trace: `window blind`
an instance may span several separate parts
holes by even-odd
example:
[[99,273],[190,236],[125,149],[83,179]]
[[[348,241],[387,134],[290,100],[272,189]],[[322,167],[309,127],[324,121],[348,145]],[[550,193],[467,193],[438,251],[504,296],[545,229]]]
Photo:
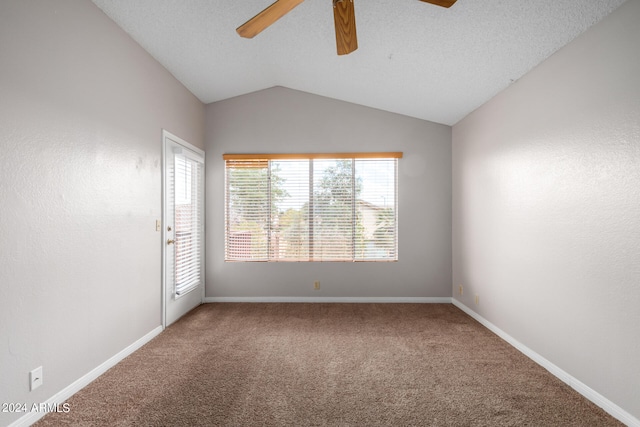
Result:
[[175,200],[174,204],[175,232],[175,295],[180,296],[197,287],[202,279],[203,246],[202,242],[204,218],[203,164],[196,159],[180,154],[175,154],[174,163],[175,182],[174,193]]
[[397,160],[403,153],[338,153],[334,154],[312,154],[224,155],[226,191],[225,201],[226,233],[225,261],[397,261]]

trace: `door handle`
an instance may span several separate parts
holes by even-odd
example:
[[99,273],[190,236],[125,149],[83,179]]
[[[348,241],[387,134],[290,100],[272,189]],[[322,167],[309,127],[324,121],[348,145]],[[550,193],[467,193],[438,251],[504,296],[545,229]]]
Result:
[[175,242],[176,241],[172,239],[168,239],[167,241],[167,245],[174,244]]

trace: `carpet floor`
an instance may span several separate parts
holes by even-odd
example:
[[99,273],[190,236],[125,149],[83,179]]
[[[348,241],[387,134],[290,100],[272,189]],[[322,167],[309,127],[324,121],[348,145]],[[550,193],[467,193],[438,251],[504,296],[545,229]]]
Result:
[[388,426],[618,426],[622,424],[451,304],[287,304],[216,303],[199,306],[140,349],[70,398],[68,413],[50,413],[38,422],[37,426]]

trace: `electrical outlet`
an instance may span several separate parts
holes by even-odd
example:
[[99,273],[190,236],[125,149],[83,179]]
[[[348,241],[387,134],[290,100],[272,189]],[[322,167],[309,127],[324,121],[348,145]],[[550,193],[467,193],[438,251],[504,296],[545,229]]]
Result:
[[319,281],[315,281],[314,284],[314,290],[320,290],[320,283]]
[[43,383],[43,370],[42,366],[39,367],[34,369],[29,373],[30,385],[30,391],[32,391],[36,389],[42,385]]
[[477,295],[475,295],[475,304],[478,305],[479,303],[479,296]]
[[463,286],[461,285],[459,285],[459,291],[458,289],[459,295],[463,295]]

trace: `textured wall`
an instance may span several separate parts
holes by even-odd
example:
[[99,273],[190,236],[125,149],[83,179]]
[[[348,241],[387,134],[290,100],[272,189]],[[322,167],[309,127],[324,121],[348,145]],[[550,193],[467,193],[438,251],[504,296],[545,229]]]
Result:
[[[463,283],[466,293],[454,297],[525,345],[636,417],[640,418],[640,226],[640,57],[637,50],[640,39],[640,2],[630,1],[453,128],[453,248],[454,288]],[[481,302],[476,307],[472,298],[478,293]]]
[[[278,87],[208,105],[206,110],[207,194],[207,297],[450,297],[451,271],[450,245],[451,225],[451,164],[450,127],[355,105],[288,89]],[[347,152],[351,151],[403,151],[405,156],[399,163],[399,262],[392,263],[224,263],[224,170],[223,153],[281,152]],[[321,283],[321,291],[314,291],[312,283],[318,279]]]
[[[161,324],[161,280],[160,233],[155,232],[155,220],[161,218],[161,131],[162,127],[198,146],[203,146],[204,106],[89,1],[1,1],[0,10],[0,237],[0,402],[41,403]],[[44,386],[29,393],[28,372],[41,364],[44,368]],[[20,415],[0,413],[0,425],[5,425]]]

